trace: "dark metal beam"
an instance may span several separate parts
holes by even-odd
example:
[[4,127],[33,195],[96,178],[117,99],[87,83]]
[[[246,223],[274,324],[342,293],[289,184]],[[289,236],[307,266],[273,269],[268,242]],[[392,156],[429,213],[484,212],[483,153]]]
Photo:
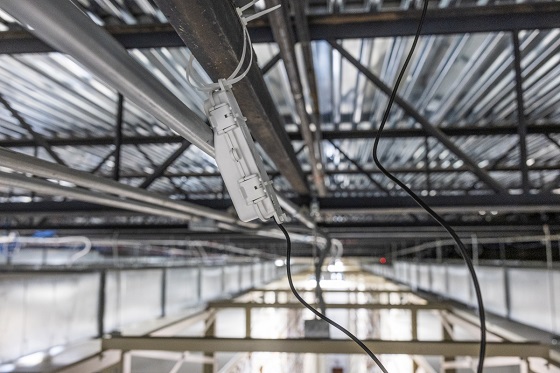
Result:
[[[86,225],[80,224],[51,222],[43,225],[41,229],[58,229],[60,234],[69,235],[78,235],[83,234],[83,230],[87,230],[88,234],[111,235],[117,230],[134,238],[145,237],[160,234],[164,237],[175,235],[188,236],[193,239],[202,239],[211,237],[216,240],[224,239],[230,242],[235,238],[243,240],[264,240],[262,236],[251,236],[227,231],[211,232],[203,232],[191,231],[188,225],[174,222],[113,224],[105,222],[98,224]],[[517,233],[542,234],[542,225],[546,223],[553,224],[558,224],[560,220],[557,215],[547,214],[546,219],[541,218],[545,214],[518,214],[516,221],[505,221],[501,219],[494,219],[489,222],[484,219],[465,221],[459,218],[447,217],[449,223],[470,237],[474,227],[479,232],[490,232],[486,235],[494,237],[498,234],[510,236]],[[442,238],[444,234],[438,228],[437,223],[427,219],[415,222],[407,221],[397,221],[393,219],[389,222],[380,221],[357,223],[359,222],[324,222],[320,225],[328,227],[335,237],[342,235],[351,235],[354,239],[360,237],[359,229],[367,227],[367,232],[380,238],[379,232],[392,232],[390,239],[394,242],[395,238],[402,238],[405,231],[409,237],[413,235],[416,239],[420,236],[419,231],[423,229],[433,233],[430,237],[437,238]],[[116,210],[111,211],[99,212],[84,211],[68,213],[75,214],[81,213],[85,216],[97,216],[120,215],[122,211]],[[28,234],[37,229],[37,225],[21,225],[17,227],[21,234]],[[61,212],[55,213],[33,208],[38,216],[65,214]],[[349,229],[354,227],[355,231]],[[275,240],[271,236],[270,240]]]
[[[506,125],[491,125],[483,127],[475,126],[456,127],[450,124],[449,127],[440,127],[441,132],[450,137],[477,136],[518,136],[518,130],[516,126]],[[114,144],[114,137],[102,137],[60,138],[46,138],[51,147],[64,146],[108,146]],[[322,132],[323,140],[364,139],[373,139],[377,134],[377,130],[336,130]],[[170,135],[168,136],[132,136],[123,138],[122,145],[136,145],[182,143],[183,137]],[[387,129],[383,131],[383,139],[406,138],[423,138],[430,135],[425,130],[417,128],[409,129]],[[560,134],[560,124],[538,124],[532,123],[527,125],[527,135],[535,135]],[[0,139],[0,147],[9,148],[20,148],[37,146],[32,139]],[[302,141],[301,134],[291,132],[287,134],[291,141]]]
[[[535,212],[560,212],[560,195],[547,194],[527,195],[489,195],[464,195],[459,198],[455,196],[428,196],[424,198],[429,205],[436,209],[443,209],[448,213],[464,214],[481,211],[507,211],[524,213]],[[380,198],[346,197],[317,198],[322,212],[331,212],[336,211],[350,213],[386,214],[400,214],[420,211],[417,205],[409,198],[405,196],[391,196]],[[104,211],[125,211],[86,203],[73,201],[57,202],[43,202],[21,203],[6,203],[2,204],[4,211],[9,211],[10,216],[32,212],[36,214],[41,212],[46,214],[80,212],[89,213]],[[224,199],[198,199],[190,202],[220,210],[231,208],[231,201]],[[307,204],[307,199],[293,199],[294,203],[302,206]]]
[[[547,29],[560,27],[560,5],[555,1],[545,3],[532,3],[437,9],[431,9],[423,26],[422,34],[427,35],[509,31],[528,29]],[[396,10],[370,13],[322,15],[308,17],[310,40],[316,40],[358,38],[367,38],[414,35],[420,12]],[[106,29],[127,49],[168,47],[181,47],[185,45],[170,24],[142,24],[140,25],[121,25],[107,26]],[[37,53],[54,52],[53,48],[23,30],[14,30],[0,33],[0,54]],[[252,40],[256,43],[269,43],[275,41],[267,21],[261,19],[253,22],[248,25]]]
[[58,164],[62,165],[66,165],[65,163],[52,148],[50,144],[46,141],[44,137],[35,131],[31,125],[22,117],[18,111],[14,109],[6,99],[0,93],[0,102],[11,115],[19,122],[20,126],[24,128],[31,136],[35,145],[43,147],[47,152]]
[[119,181],[120,177],[121,163],[121,149],[123,136],[122,132],[123,122],[123,107],[124,99],[123,95],[119,93],[117,101],[117,110],[114,143],[115,143],[114,158],[113,176],[113,180]]
[[281,58],[280,53],[278,53],[272,57],[261,69],[261,74],[264,75],[266,74],[279,62]]
[[[302,82],[297,63],[295,49],[295,37],[292,30],[289,26],[289,19],[287,5],[287,1],[277,0],[266,0],[266,5],[270,8],[281,4],[281,8],[269,13],[270,24],[275,40],[278,45],[280,52],[288,78],[290,88],[294,101],[297,114],[300,120],[300,129],[303,139],[307,146],[309,161],[312,172],[312,179],[319,196],[326,196],[326,188],[324,180],[322,160],[319,144],[311,128],[311,121],[306,109],[306,104],[303,92]],[[316,129],[315,133],[319,131],[319,127],[315,124]]]
[[372,177],[370,173],[364,169],[361,165],[350,157],[338,146],[332,141],[329,141],[347,160],[355,166],[360,173],[368,178],[372,184],[373,184],[382,191],[388,195],[390,194],[389,190],[382,185],[376,180]]
[[302,59],[305,70],[302,78],[307,82],[307,86],[309,90],[310,100],[308,103],[311,107],[311,120],[315,127],[315,131],[313,132],[315,149],[318,156],[318,161],[325,165],[325,156],[322,144],[322,120],[319,103],[318,87],[316,79],[311,41],[309,30],[308,18],[306,10],[306,2],[298,0],[288,0],[291,6],[294,19],[294,25],[301,52]]
[[[151,167],[155,170],[159,168],[148,153],[142,149],[140,145],[135,145],[136,150],[140,153],[141,153],[145,160],[149,163]],[[172,185],[174,187],[175,191],[181,195],[185,194],[185,190],[182,189],[174,178],[167,176],[166,177]],[[138,177],[145,179],[149,178],[152,174],[144,174]],[[181,180],[181,184],[183,183]]]
[[110,158],[115,154],[115,149],[113,149],[89,172],[92,174],[94,174],[98,172],[105,163]]
[[[329,169],[325,170],[325,175],[359,175],[365,173],[376,175],[382,173],[378,169],[362,168],[362,170],[356,169],[351,169],[337,170]],[[175,173],[165,173],[163,176],[170,178],[195,177],[222,177],[218,172],[177,172]],[[388,171],[397,174],[422,174],[426,172],[426,168],[419,168],[406,166],[400,167],[388,167]],[[447,168],[440,167],[430,168],[429,171],[432,174],[454,174],[469,172],[469,169],[463,166],[458,168],[449,167]],[[486,168],[488,172],[509,172],[520,173],[519,166],[490,166]],[[560,171],[560,165],[554,164],[549,165],[536,165],[529,167],[529,172],[554,171]],[[145,173],[140,172],[136,173],[128,173],[122,176],[123,179],[128,178],[145,178],[149,176]],[[270,177],[277,177],[281,175],[277,172],[269,172]],[[306,171],[306,176],[310,173]],[[469,190],[473,188],[466,188]]]
[[[492,162],[486,169],[489,171],[502,171],[505,169],[498,167],[499,163],[503,161],[512,151],[518,147],[518,143],[515,143],[512,145],[502,153],[502,155],[492,161]],[[473,190],[475,187],[479,182],[477,179],[471,186],[468,190]]]
[[560,144],[553,138],[548,134],[545,134],[545,136],[553,145],[560,150]]
[[[475,213],[479,211],[492,211],[521,213],[534,212],[560,212],[560,195],[543,194],[533,195],[516,195],[500,194],[498,195],[463,195],[459,197],[455,196],[433,196],[423,197],[427,204],[437,211],[456,214]],[[332,212],[354,214],[358,213],[367,214],[390,214],[419,213],[424,212],[413,201],[406,197],[363,198],[359,197],[348,197],[346,198],[323,198],[318,200],[322,212]]]
[[160,177],[164,175],[165,171],[190,147],[191,143],[185,140],[184,140],[181,146],[174,152],[155,170],[143,181],[139,187],[143,189],[147,189],[152,183]]
[[521,50],[518,31],[513,31],[512,34],[514,61],[516,95],[517,110],[519,143],[519,164],[521,171],[523,192],[528,194],[530,185],[527,162],[527,128],[524,104],[523,89],[522,82],[523,84],[523,79],[521,67]]
[[[194,55],[213,81],[229,76],[238,64],[242,51],[244,35],[239,18],[231,1],[165,0],[155,0],[158,5],[186,45]],[[248,75],[233,87],[233,91],[254,137],[297,193],[308,194],[309,190],[305,176],[297,159],[285,130],[283,121],[273,101],[254,57]]]
[[[421,35],[443,35],[469,33],[481,33],[533,29],[547,29],[560,27],[560,4],[550,2],[546,3],[533,3],[464,7],[432,9],[428,12],[421,31]],[[316,40],[321,39],[326,40],[331,39],[364,38],[410,36],[415,34],[421,13],[420,9],[410,11],[387,11],[358,14],[341,14],[313,17],[309,17],[311,39]]]
[[[506,189],[492,178],[487,172],[479,167],[476,162],[472,159],[457,146],[437,127],[433,125],[411,105],[399,95],[397,94],[394,100],[406,113],[422,126],[424,130],[432,136],[436,138],[447,148],[460,159],[461,159],[468,168],[495,191],[499,193],[507,193]],[[342,47],[334,41],[329,41],[332,47],[338,51],[343,56],[352,64],[386,95],[391,96],[392,90],[372,72],[364,66]]]

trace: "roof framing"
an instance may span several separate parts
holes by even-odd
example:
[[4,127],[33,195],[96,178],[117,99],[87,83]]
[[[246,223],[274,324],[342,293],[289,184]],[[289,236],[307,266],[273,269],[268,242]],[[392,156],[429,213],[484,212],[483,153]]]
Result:
[[[528,29],[544,29],[560,27],[560,4],[556,2],[548,3],[529,3],[510,5],[430,9],[423,27],[422,34],[429,35],[509,31]],[[416,32],[416,21],[420,15],[420,11],[403,11],[399,10],[370,13],[340,14],[308,17],[310,40],[388,37],[395,36],[410,36]],[[125,48],[132,49],[138,48],[183,47],[184,43],[171,26],[167,24],[144,24],[146,25],[112,26],[105,27]],[[0,33],[0,54],[33,53],[45,53],[55,50],[23,29]],[[248,24],[253,43],[264,43],[275,42],[268,21],[260,20]]]
[[[439,127],[439,130],[449,137],[476,136],[518,136],[517,127],[512,125],[498,126],[490,125],[486,127],[473,126],[453,127]],[[97,137],[85,137],[51,138],[47,139],[51,147],[64,146],[108,146],[114,144],[114,138],[109,136],[101,136]],[[378,130],[332,130],[322,132],[322,140],[365,139],[374,139]],[[180,136],[168,135],[170,136],[125,136],[122,140],[122,145],[130,145],[135,144],[139,145],[173,143],[181,143],[184,139]],[[423,129],[418,128],[400,129],[384,129],[382,139],[397,138],[423,138],[430,135]],[[532,123],[527,126],[527,135],[560,134],[560,124],[540,124]],[[32,147],[37,145],[33,139],[0,139],[0,147],[11,148]],[[291,141],[301,141],[302,137],[300,133],[289,132],[288,135]]]
[[[482,211],[537,212],[551,212],[560,211],[560,195],[530,195],[494,195],[481,195],[444,196],[434,196],[424,197],[425,201],[436,210],[445,209],[445,213],[460,213],[468,211]],[[382,198],[340,197],[316,198],[322,212],[329,212],[352,213],[359,212],[373,214],[387,214],[418,213],[423,211],[409,197],[401,196],[390,196]],[[7,215],[33,211],[33,215],[41,214],[64,213],[86,211],[119,211],[121,210],[105,207],[99,207],[89,203],[69,201],[59,202],[44,201],[29,203],[3,203]],[[232,205],[230,200],[224,199],[196,199],[189,202],[219,210],[227,209]],[[305,199],[295,199],[296,204],[304,203]]]

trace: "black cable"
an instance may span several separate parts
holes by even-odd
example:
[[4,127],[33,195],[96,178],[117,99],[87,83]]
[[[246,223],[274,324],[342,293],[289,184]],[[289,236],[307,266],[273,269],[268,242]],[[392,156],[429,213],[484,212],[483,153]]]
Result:
[[400,84],[415,49],[426,15],[429,0],[425,0],[420,21],[414,39],[411,49],[400,72],[391,95],[381,123],[376,136],[373,149],[373,158],[375,163],[382,173],[401,188],[420,206],[427,212],[449,233],[456,243],[470,273],[475,290],[478,306],[480,325],[480,345],[479,358],[477,372],[482,373],[486,348],[486,334],[485,313],[481,291],[478,279],[472,262],[469,257],[465,246],[452,227],[407,186],[383,167],[378,158],[377,154],[380,137],[387,121]]
[[[299,294],[294,286],[291,271],[291,240],[287,231],[281,224],[276,223],[281,231],[284,233],[287,243],[287,273],[289,285],[293,294],[298,300],[303,305],[317,316],[327,322],[341,331],[349,337],[365,351],[384,373],[388,373],[387,369],[383,365],[374,353],[359,339],[346,329],[317,310],[307,303]],[[315,280],[320,282],[320,277]]]

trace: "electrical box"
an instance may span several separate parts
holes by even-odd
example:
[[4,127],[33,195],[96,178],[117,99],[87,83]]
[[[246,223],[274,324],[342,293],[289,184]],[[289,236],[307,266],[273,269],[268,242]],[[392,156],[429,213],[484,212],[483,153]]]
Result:
[[331,326],[327,322],[321,319],[314,319],[310,320],[304,320],[304,334],[305,338],[326,339],[330,338],[329,327]]
[[243,116],[231,89],[227,87],[212,92],[209,99],[205,103],[205,110],[214,131],[215,158],[224,182],[240,220],[247,222],[258,218],[264,222],[272,217],[279,223],[283,223],[285,217],[280,207],[272,184],[266,172],[261,158],[256,149],[255,144],[246,125],[246,120]]

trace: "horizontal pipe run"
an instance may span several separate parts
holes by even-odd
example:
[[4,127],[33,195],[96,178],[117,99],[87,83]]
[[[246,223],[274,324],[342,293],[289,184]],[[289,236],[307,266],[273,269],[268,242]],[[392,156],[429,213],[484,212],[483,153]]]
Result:
[[[555,241],[560,240],[560,235],[553,235],[545,236],[540,235],[536,236],[524,236],[489,238],[477,238],[477,242],[480,244],[490,244],[503,243],[510,244],[514,243],[535,242]],[[399,250],[394,253],[398,256],[410,254],[436,248],[442,245],[455,245],[455,241],[450,239],[445,240],[439,240],[422,244],[415,246]]]
[[[41,160],[34,157],[0,148],[0,163],[5,167],[24,173],[29,173],[33,175],[49,179],[61,180],[72,183],[81,187],[97,190],[101,192],[112,194],[146,203],[157,205],[176,212],[182,212],[183,220],[187,216],[198,216],[233,224],[239,224],[238,220],[224,213],[219,212],[209,208],[185,202],[170,200],[155,193],[140,189],[90,174],[86,172],[71,169],[67,167]],[[257,225],[249,224],[248,227],[254,227]],[[113,207],[118,207],[118,205],[113,205]]]
[[141,65],[104,29],[96,24],[76,6],[71,1],[49,0],[38,1],[20,0],[7,0],[2,2],[2,8],[25,25],[29,25],[33,33],[57,50],[70,55],[94,74],[110,85],[132,102],[142,108],[209,155],[213,155],[213,134],[209,126]]
[[69,187],[64,186],[51,182],[17,174],[0,172],[0,185],[8,186],[14,188],[19,188],[28,190],[43,194],[54,196],[62,196],[81,201],[94,203],[106,206],[115,207],[150,214],[165,216],[186,221],[194,219],[191,215],[173,210],[137,201],[129,201],[113,196],[97,192]]

